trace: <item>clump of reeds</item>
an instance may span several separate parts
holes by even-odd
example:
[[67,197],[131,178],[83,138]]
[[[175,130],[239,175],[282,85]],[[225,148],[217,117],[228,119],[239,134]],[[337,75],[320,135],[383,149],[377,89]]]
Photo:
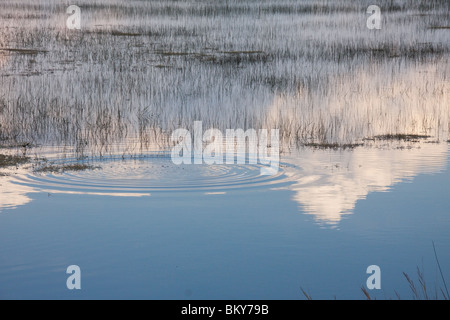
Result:
[[29,162],[30,160],[30,158],[25,156],[9,155],[0,154],[0,168],[3,168],[13,166],[17,166],[25,164]]
[[[403,272],[403,275],[407,282],[412,293],[412,299],[417,300],[449,300],[450,296],[444,275],[442,271],[434,241],[433,240],[432,244],[436,262],[443,285],[443,287],[439,288],[436,286],[432,293],[426,281],[423,269],[417,268],[417,276],[418,286],[416,283],[406,272]],[[366,300],[376,300],[364,286],[362,286],[361,290]],[[307,300],[313,300],[310,294],[306,292],[303,288],[300,288],[302,293]],[[394,291],[397,299],[401,300],[402,298],[397,291]]]
[[[412,298],[415,300],[437,300],[441,299],[445,300],[449,300],[449,296],[446,285],[445,281],[443,278],[445,288],[435,288],[434,292],[430,292],[430,289],[427,284],[425,278],[423,270],[417,267],[417,277],[419,285],[417,285],[411,277],[407,273],[403,272],[405,278],[409,285],[411,291],[413,295]],[[396,293],[397,298],[401,299],[400,294]]]
[[379,135],[374,137],[375,140],[390,140],[409,141],[414,141],[431,138],[432,137],[428,135],[410,134],[387,134],[385,135]]
[[336,143],[328,143],[324,142],[326,143],[307,143],[303,144],[303,146],[318,149],[324,150],[328,149],[337,150],[351,150],[364,145],[365,144],[359,143],[346,144]]
[[71,164],[69,165],[48,165],[37,168],[33,170],[38,173],[63,173],[73,171],[77,172],[82,171],[100,169],[102,167],[83,164]]

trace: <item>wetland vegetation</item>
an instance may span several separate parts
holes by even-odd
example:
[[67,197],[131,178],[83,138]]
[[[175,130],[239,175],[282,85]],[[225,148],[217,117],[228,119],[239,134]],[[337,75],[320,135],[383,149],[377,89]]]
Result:
[[450,88],[449,79],[449,1],[379,1],[383,16],[382,30],[369,30],[366,26],[368,1],[252,1],[158,1],[77,1],[82,10],[82,30],[65,29],[66,12],[61,2],[41,0],[32,3],[16,0],[0,3],[0,144],[65,145],[79,155],[136,154],[149,149],[168,149],[170,132],[181,127],[190,130],[194,120],[222,130],[230,128],[278,128],[283,144],[333,147],[358,145],[366,139],[418,138],[432,136],[441,141],[448,141]]

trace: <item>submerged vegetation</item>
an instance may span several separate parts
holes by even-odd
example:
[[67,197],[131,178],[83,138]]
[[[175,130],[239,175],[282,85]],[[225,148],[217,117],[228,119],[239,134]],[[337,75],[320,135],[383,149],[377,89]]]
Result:
[[[63,173],[73,171],[83,171],[101,169],[101,166],[96,166],[85,164],[80,163],[70,164],[55,164],[49,163],[47,159],[43,158],[34,158],[24,155],[10,155],[0,154],[0,169],[8,169],[9,167],[13,167],[18,168],[24,165],[29,164],[34,168],[33,171],[37,173]],[[0,172],[0,176],[7,176],[11,173],[7,172]]]
[[389,134],[385,135],[382,135],[374,137],[374,140],[391,140],[410,141],[418,141],[418,140],[431,138],[432,137],[427,135],[407,134]]
[[83,164],[72,164],[70,165],[48,165],[39,167],[34,170],[35,172],[40,173],[63,173],[73,171],[83,171],[90,170],[101,169],[101,167]]
[[9,155],[0,154],[0,168],[3,168],[13,166],[17,166],[22,165],[29,162],[30,160],[30,158],[25,156]]
[[306,147],[310,147],[318,149],[334,149],[334,150],[338,149],[342,149],[344,150],[349,149],[353,149],[360,146],[364,146],[363,145],[362,143],[354,144],[348,144],[330,143],[308,143],[303,145]]

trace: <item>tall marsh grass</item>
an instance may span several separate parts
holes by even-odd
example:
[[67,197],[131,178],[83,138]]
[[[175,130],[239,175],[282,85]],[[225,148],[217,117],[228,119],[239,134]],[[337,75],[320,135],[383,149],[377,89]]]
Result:
[[205,127],[228,128],[279,128],[284,143],[356,143],[376,135],[395,134],[431,134],[441,141],[449,140],[450,65],[449,60],[450,34],[447,28],[450,15],[449,1],[378,0],[383,16],[382,30],[368,30],[366,26],[366,10],[372,1],[322,1],[267,0],[187,1],[135,0],[131,1],[81,0],[76,3],[82,8],[82,31],[67,30],[65,26],[69,1],[43,0],[5,0],[0,3],[0,139],[3,144],[31,143],[72,146],[77,153],[137,153],[144,149],[168,147],[170,131],[180,127],[190,129],[194,121],[201,120]]

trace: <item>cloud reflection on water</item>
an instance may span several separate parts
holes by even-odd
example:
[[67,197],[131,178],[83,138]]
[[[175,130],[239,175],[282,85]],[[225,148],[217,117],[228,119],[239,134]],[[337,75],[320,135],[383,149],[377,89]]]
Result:
[[286,173],[294,183],[289,189],[295,192],[292,199],[298,203],[302,213],[313,215],[316,221],[325,225],[337,225],[345,215],[353,214],[357,201],[365,199],[372,192],[388,192],[395,185],[402,182],[411,180],[419,174],[434,174],[445,170],[448,156],[448,144],[421,143],[420,145],[412,145],[412,149],[394,148],[370,148],[360,147],[350,151],[333,151],[305,149],[294,156],[290,156],[288,162],[296,166],[286,169]]

